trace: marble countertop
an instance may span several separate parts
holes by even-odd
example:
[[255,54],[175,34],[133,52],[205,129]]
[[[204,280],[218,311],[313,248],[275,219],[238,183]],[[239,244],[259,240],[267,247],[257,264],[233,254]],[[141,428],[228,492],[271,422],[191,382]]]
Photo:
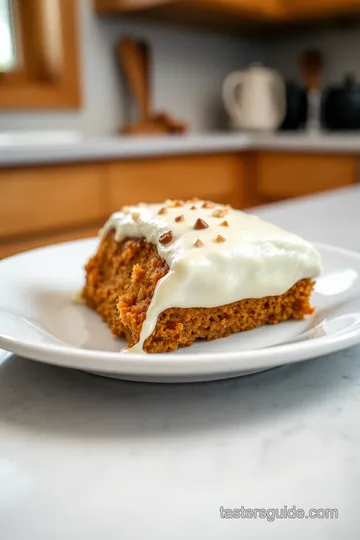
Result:
[[[357,540],[359,536],[358,503],[360,496],[360,345],[342,352],[246,377],[210,383],[167,385],[124,382],[45,365],[0,352],[0,540],[99,540],[187,539],[316,540]],[[327,242],[360,251],[360,236],[354,232],[360,228],[360,186],[318,196],[276,204],[258,209],[257,214],[317,241]],[[222,519],[219,508],[281,508],[285,506],[305,509],[338,509],[338,519],[279,519],[273,522],[262,519]]]
[[139,158],[173,155],[230,152],[241,152],[247,150],[302,151],[328,153],[360,153],[360,134],[329,134],[311,135],[303,133],[285,134],[253,134],[237,132],[205,134],[192,134],[181,136],[153,137],[138,137],[130,138],[123,136],[86,137],[76,132],[37,132],[25,134],[21,132],[12,134],[0,134],[0,166],[33,164],[38,163],[55,163],[81,161],[94,161],[114,159]]

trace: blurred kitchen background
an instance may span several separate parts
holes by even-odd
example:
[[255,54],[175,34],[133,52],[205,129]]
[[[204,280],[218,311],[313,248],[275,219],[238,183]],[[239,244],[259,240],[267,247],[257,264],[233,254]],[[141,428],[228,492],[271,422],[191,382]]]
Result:
[[197,196],[244,208],[349,185],[358,181],[360,139],[360,0],[98,0],[0,0],[0,258],[34,247],[94,235],[106,217],[124,204]]

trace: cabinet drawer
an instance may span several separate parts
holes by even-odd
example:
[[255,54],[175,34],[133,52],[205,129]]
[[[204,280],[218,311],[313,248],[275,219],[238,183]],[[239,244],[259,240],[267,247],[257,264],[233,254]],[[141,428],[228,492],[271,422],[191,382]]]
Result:
[[257,171],[258,179],[258,190],[261,195],[273,198],[281,198],[294,197],[342,187],[354,183],[356,178],[356,168],[357,160],[355,156],[341,155],[336,156],[326,155],[296,154],[277,154],[264,152],[259,154]]
[[131,161],[123,161],[109,165],[109,173],[110,211],[115,211],[123,205],[141,202],[158,202],[169,198],[188,199],[194,196],[232,204],[238,206],[242,183],[243,169],[241,158],[235,154],[218,155],[187,156]]
[[20,234],[26,234],[36,231],[48,230],[97,221],[106,215],[105,197],[102,191],[103,167],[92,163],[91,165],[52,166],[18,169],[0,169],[0,237],[7,237]]

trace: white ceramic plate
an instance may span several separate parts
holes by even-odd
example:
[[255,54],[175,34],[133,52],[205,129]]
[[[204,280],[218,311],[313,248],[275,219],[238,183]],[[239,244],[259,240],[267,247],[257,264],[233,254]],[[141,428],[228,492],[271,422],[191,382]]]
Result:
[[291,321],[238,334],[211,342],[197,342],[191,347],[171,353],[151,355],[121,354],[120,350],[126,341],[113,338],[107,327],[96,314],[83,305],[77,305],[72,302],[73,297],[82,287],[84,277],[83,264],[96,249],[97,239],[90,239],[56,245],[23,253],[0,262],[0,347],[17,354],[46,363],[84,370],[102,375],[132,380],[167,382],[179,382],[212,380],[243,375],[318,356],[348,347],[360,341],[360,254],[325,245],[317,245],[323,260],[324,271],[318,280],[312,300],[316,308],[315,314],[302,321]]

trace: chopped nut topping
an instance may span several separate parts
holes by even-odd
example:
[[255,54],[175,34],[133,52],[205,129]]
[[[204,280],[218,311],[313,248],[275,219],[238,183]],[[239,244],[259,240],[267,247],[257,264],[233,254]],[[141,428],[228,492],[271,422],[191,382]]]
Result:
[[167,214],[167,209],[164,207],[163,207],[159,210],[158,214],[161,215]]
[[171,242],[173,238],[172,232],[171,231],[167,231],[163,233],[162,233],[159,238],[159,242],[162,244],[167,244]]
[[130,208],[128,206],[124,206],[121,211],[125,214],[129,214],[130,212]]
[[135,222],[136,221],[139,219],[140,215],[140,213],[132,213],[132,218]]
[[209,209],[214,208],[214,204],[209,201],[206,201],[202,206],[202,208]]
[[203,242],[199,239],[197,239],[194,245],[196,247],[202,247],[204,246]]
[[165,201],[166,206],[171,207],[182,207],[184,205],[184,201],[182,200],[171,200],[169,199]]
[[190,207],[190,210],[197,210],[197,207],[193,205],[193,206]]
[[221,223],[220,222],[220,226],[229,227],[229,223],[225,220]]
[[195,223],[193,228],[196,230],[199,230],[204,229],[209,227],[209,226],[205,221],[200,218],[198,218]]
[[178,215],[180,216],[175,217],[175,222],[178,223],[183,222],[185,219],[183,215]]
[[180,207],[184,206],[184,201],[182,200],[175,200],[173,206],[176,207]]
[[216,209],[211,215],[214,217],[221,218],[225,216],[225,211],[222,209]]
[[220,243],[221,243],[225,242],[225,238],[223,236],[219,235],[217,235],[215,242]]
[[192,202],[200,202],[200,199],[198,197],[194,197],[189,201]]

